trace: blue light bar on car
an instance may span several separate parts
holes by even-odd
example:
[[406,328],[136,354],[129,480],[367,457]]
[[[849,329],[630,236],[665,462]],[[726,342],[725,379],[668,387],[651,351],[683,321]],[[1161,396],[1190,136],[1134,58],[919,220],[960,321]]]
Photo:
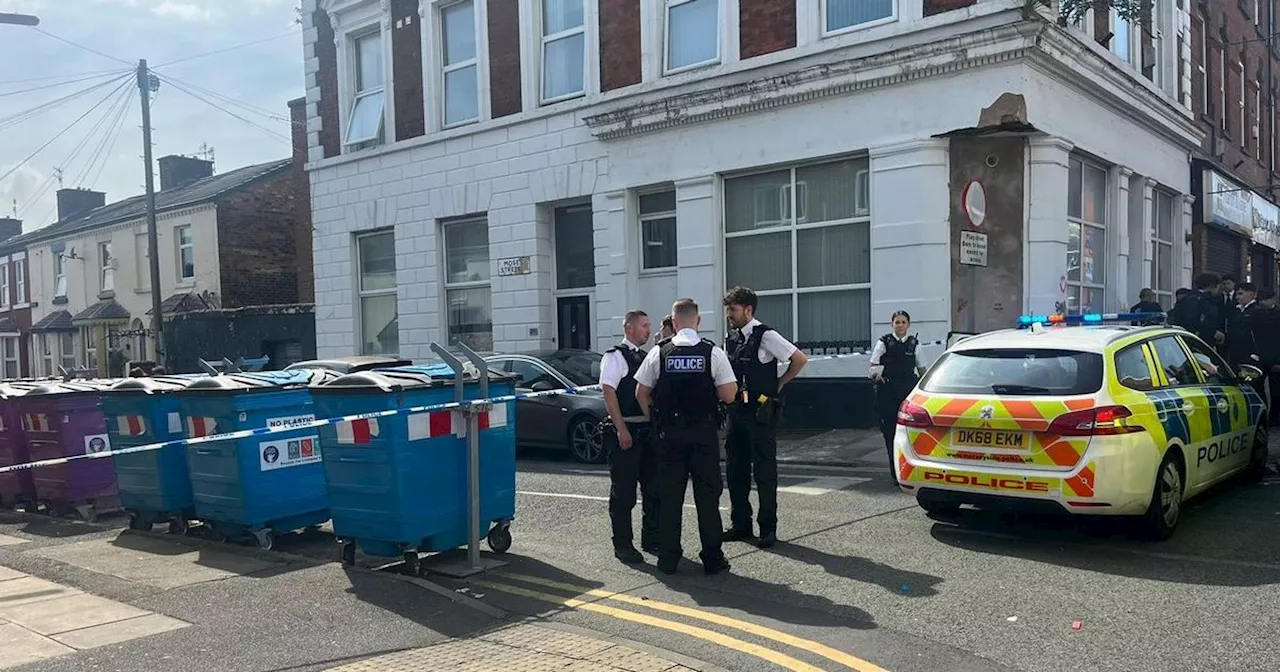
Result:
[[1055,314],[1051,315],[1025,315],[1018,318],[1019,328],[1026,328],[1036,324],[1056,326],[1073,326],[1102,324],[1108,322],[1147,322],[1156,321],[1163,322],[1166,314],[1162,312],[1148,312],[1146,313],[1112,313],[1100,314],[1094,313],[1074,315]]

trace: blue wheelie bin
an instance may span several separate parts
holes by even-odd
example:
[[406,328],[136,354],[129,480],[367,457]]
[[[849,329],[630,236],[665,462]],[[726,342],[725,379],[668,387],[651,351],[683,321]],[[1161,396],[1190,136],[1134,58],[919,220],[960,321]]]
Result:
[[[274,534],[321,525],[329,519],[329,507],[317,429],[303,429],[190,445],[187,454],[196,517],[206,525],[212,538],[221,540],[255,538],[260,547],[268,550],[274,546]],[[202,378],[176,393],[188,439],[250,429],[293,426],[316,419],[308,385],[339,377],[338,373],[321,369],[227,374]]]
[[[168,521],[170,534],[185,534],[194,515],[194,503],[185,446],[176,445],[150,451],[112,456],[121,504],[130,516],[130,529],[150,530],[154,524]],[[111,444],[116,450],[186,438],[176,393],[206,375],[194,374],[124,379],[103,394],[101,403]]]
[[[509,527],[515,511],[515,402],[498,403],[482,418],[480,436],[480,509],[482,529],[469,531],[468,447],[462,414],[450,411],[423,412],[349,421],[319,428],[334,531],[340,541],[341,560],[349,566],[355,562],[356,545],[368,555],[387,557],[403,555],[413,574],[418,570],[418,552],[450,550],[486,536],[492,550],[502,553],[511,546]],[[444,364],[375,370],[350,374],[312,387],[317,413],[327,418],[446,403],[455,401],[455,373]],[[502,374],[490,373],[489,398],[513,393],[514,379]],[[481,388],[473,370],[464,381],[464,399],[477,399]]]

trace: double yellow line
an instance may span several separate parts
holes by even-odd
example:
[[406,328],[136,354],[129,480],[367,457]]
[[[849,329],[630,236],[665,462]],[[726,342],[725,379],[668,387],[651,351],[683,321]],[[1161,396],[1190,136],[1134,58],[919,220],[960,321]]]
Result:
[[567,597],[487,580],[472,580],[476,585],[514,595],[609,616],[614,618],[680,633],[756,657],[795,672],[823,672],[821,669],[786,654],[708,629],[601,604],[605,600],[672,614],[737,630],[822,657],[858,672],[888,672],[879,666],[815,641],[794,636],[775,629],[701,610],[604,590],[590,588],[527,575],[511,573],[501,575],[506,578],[521,582],[595,598],[591,601]]

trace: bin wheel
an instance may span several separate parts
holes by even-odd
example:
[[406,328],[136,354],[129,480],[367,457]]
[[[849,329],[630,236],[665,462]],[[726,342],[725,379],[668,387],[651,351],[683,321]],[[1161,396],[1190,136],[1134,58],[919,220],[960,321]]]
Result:
[[253,533],[259,547],[263,550],[269,551],[274,548],[274,536],[271,530],[262,529],[260,530],[255,530]]
[[512,537],[508,525],[497,525],[492,528],[488,534],[487,538],[487,542],[493,552],[501,554],[506,553],[510,548],[512,544]]
[[207,524],[207,535],[210,540],[219,543],[224,543],[228,541],[228,536],[217,526],[213,524]]
[[406,551],[403,556],[404,560],[404,571],[407,575],[416,577],[420,575],[422,571],[421,559],[416,551]]
[[189,531],[189,523],[185,518],[176,516],[169,519],[168,528],[168,534],[181,536],[186,535]]
[[82,505],[77,507],[76,506],[76,511],[83,522],[90,523],[97,523],[98,517],[96,507],[92,505]]
[[146,522],[141,515],[135,514],[130,517],[129,526],[129,530],[140,531],[149,531],[152,527],[150,523]]
[[351,567],[355,566],[356,562],[356,546],[354,542],[343,542],[339,544],[340,560],[344,566]]

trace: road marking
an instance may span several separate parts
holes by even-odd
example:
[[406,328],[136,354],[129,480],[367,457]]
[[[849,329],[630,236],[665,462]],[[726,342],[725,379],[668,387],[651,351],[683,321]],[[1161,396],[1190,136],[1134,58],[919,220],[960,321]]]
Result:
[[772,640],[823,657],[860,672],[886,672],[883,668],[818,642],[802,638],[761,625],[705,611],[649,599],[644,599],[629,595],[565,583],[517,573],[503,573],[502,576],[519,581],[612,600],[705,621],[732,628],[763,638]]
[[[842,490],[846,487],[856,484],[870,482],[872,478],[860,477],[820,477],[803,480],[800,484],[783,486],[778,486],[778,492],[785,492],[793,494],[812,496],[819,496]],[[795,478],[783,475],[779,479]]]
[[489,581],[473,580],[472,583],[486,588],[562,606],[601,614],[623,620],[680,633],[756,657],[795,672],[823,672],[821,669],[785,654],[710,630],[603,605],[574,598],[568,598]]
[[[520,495],[559,498],[577,499],[608,502],[610,498],[603,496],[598,496],[568,493],[555,493],[528,491],[516,491]],[[684,508],[696,508],[696,505],[685,503]],[[729,509],[723,506],[718,508],[723,511]]]

